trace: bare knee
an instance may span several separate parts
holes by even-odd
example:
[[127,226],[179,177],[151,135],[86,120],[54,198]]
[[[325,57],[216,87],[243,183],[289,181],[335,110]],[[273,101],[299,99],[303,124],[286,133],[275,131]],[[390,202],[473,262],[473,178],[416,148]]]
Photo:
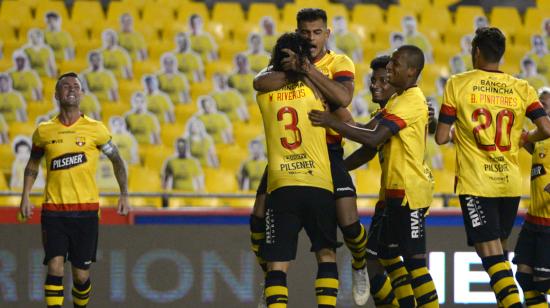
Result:
[[269,262],[268,261],[267,266],[268,271],[282,271],[286,273],[288,270],[290,262]]
[[48,266],[48,274],[54,276],[63,277],[64,275],[64,257],[62,256],[56,256],[48,261],[47,268]]
[[318,263],[331,262],[336,262],[336,255],[335,251],[331,249],[324,248],[315,253],[317,254],[316,255]]
[[75,283],[79,284],[83,284],[89,279],[90,275],[90,274],[89,270],[78,269],[78,268],[73,267],[72,269],[73,279]]
[[345,227],[350,225],[354,223],[359,220],[359,215],[358,215],[356,199],[355,197],[344,197],[336,200],[337,219],[340,227]]
[[266,194],[258,194],[256,197],[253,208],[252,212],[252,216],[253,215],[259,218],[264,218],[265,216],[265,206]]

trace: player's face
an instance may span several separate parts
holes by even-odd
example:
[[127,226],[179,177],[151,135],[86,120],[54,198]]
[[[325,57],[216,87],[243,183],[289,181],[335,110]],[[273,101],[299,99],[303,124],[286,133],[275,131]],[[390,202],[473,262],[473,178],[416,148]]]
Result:
[[68,76],[64,78],[60,81],[59,86],[55,94],[55,98],[59,101],[61,107],[71,107],[78,106],[83,95],[82,88],[80,82],[77,78]]
[[414,20],[410,19],[406,19],[404,23],[404,28],[405,32],[409,34],[413,34],[415,32],[416,28],[416,24]]
[[31,33],[30,39],[32,44],[35,45],[40,45],[43,41],[43,39],[41,33],[39,31],[35,31]]
[[178,142],[177,140],[176,147],[177,151],[180,156],[184,156],[186,152],[187,144],[185,141],[181,140],[179,140]]
[[50,17],[46,19],[46,21],[48,29],[57,30],[59,28],[58,25],[58,19],[54,17]]
[[265,19],[262,24],[265,34],[272,35],[274,31],[274,27],[273,22],[267,19]]
[[165,69],[166,72],[171,73],[175,71],[175,63],[173,58],[168,57],[166,58],[165,58],[163,62]]
[[216,111],[216,107],[214,103],[211,99],[204,99],[202,102],[203,108],[205,112],[205,113],[209,114],[217,112]]
[[95,54],[90,57],[90,62],[92,66],[92,67],[96,68],[100,67],[101,61],[101,60],[98,54]]
[[256,51],[260,51],[262,49],[261,46],[261,39],[259,36],[255,35],[256,36],[251,37],[250,41],[251,47],[252,50],[258,52]]
[[111,125],[112,130],[116,132],[120,132],[124,131],[124,122],[122,119],[118,118],[112,120]]
[[372,97],[373,102],[378,103],[384,102],[388,101],[390,97],[394,94],[395,90],[389,83],[387,70],[384,68],[381,68],[374,70],[371,77],[370,90]]
[[176,42],[179,48],[183,50],[186,50],[189,44],[188,45],[188,41],[185,35],[178,35],[176,39]]
[[141,112],[145,111],[146,107],[145,97],[144,99],[143,95],[136,95],[134,98],[133,104],[136,110],[136,111]]
[[15,60],[17,70],[23,70],[25,68],[26,60],[24,57],[17,57]]
[[250,149],[252,157],[257,158],[261,157],[263,153],[263,148],[262,144],[258,142],[255,142],[251,144],[251,148]]
[[303,37],[308,39],[311,44],[313,45],[311,49],[311,55],[313,58],[317,58],[321,55],[323,55],[326,49],[326,45],[330,34],[330,31],[325,24],[322,19],[320,19],[313,21],[303,21],[298,24],[297,32]]
[[545,93],[540,96],[540,100],[543,106],[546,113],[550,115],[550,93]]
[[121,20],[122,28],[125,31],[129,31],[132,29],[132,25],[133,21],[132,22],[132,17],[128,15],[124,15]]
[[405,85],[408,77],[409,71],[408,65],[407,65],[405,57],[401,52],[395,51],[392,55],[390,61],[386,67],[388,75],[388,80],[390,84],[395,87],[401,87]]
[[28,159],[30,156],[31,151],[31,147],[30,146],[26,144],[22,144],[17,147],[15,155],[16,155],[16,158],[24,160]]

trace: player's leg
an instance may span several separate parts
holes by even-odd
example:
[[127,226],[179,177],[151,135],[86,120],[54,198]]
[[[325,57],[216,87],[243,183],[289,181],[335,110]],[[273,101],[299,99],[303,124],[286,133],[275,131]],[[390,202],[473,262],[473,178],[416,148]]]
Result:
[[519,235],[515,250],[513,262],[517,265],[517,269],[515,277],[523,292],[526,306],[530,308],[539,308],[548,307],[545,296],[536,289],[533,277],[533,267],[535,263],[537,248],[537,240],[535,232],[528,229],[524,225]]
[[266,229],[265,238],[260,244],[259,254],[263,259],[267,261],[267,271],[265,277],[265,295],[267,307],[272,308],[282,308],[286,307],[288,300],[288,290],[286,282],[288,265],[291,260],[295,259],[299,232],[302,226],[299,213],[298,215],[300,194],[295,192],[294,187],[284,187],[273,191],[265,201],[266,213],[265,220],[270,223],[270,228]]
[[398,214],[396,210],[401,206],[402,198],[388,199],[384,208],[382,224],[382,231],[379,241],[384,245],[382,246],[390,248],[379,252],[379,261],[384,267],[390,279],[393,291],[400,307],[415,307],[416,303],[411,283],[411,278],[400,255],[398,250],[399,244],[400,222],[398,218]]
[[368,274],[370,283],[370,292],[376,307],[399,307],[398,303],[392,288],[391,282],[386,273],[385,269],[378,259],[379,255],[388,254],[385,246],[380,244],[380,238],[382,229],[384,206],[383,202],[379,201],[376,206],[369,229],[367,247],[366,249],[368,262],[367,263]]
[[550,241],[550,234],[541,232],[537,234],[536,243],[536,253],[535,258],[533,278],[534,286],[536,290],[545,296],[550,295],[550,248],[548,244]]
[[[500,211],[500,198],[488,198],[466,195],[459,195],[461,206],[462,214],[469,244],[474,246],[482,261],[483,267],[490,277],[490,283],[498,302],[502,303],[505,307],[521,307],[518,290],[514,280],[512,271],[503,253],[501,241],[503,230],[500,223],[501,218]],[[516,212],[510,214],[515,216]],[[519,197],[517,201],[519,204]]]
[[400,222],[399,243],[399,248],[403,257],[405,266],[411,278],[411,284],[418,307],[439,307],[438,297],[435,285],[427,267],[426,256],[426,229],[425,218],[428,208],[412,209],[407,205],[397,207],[398,218]]
[[261,243],[265,238],[265,202],[267,195],[267,166],[257,189],[257,191],[253,209],[250,218],[249,222],[250,232],[251,246],[252,250],[256,256],[258,263],[262,269],[265,275],[267,270],[266,266],[266,262],[259,255],[259,248]]
[[352,281],[353,285],[352,290],[354,300],[356,304],[361,306],[365,304],[369,297],[369,282],[366,267],[366,255],[367,233],[365,227],[360,223],[357,207],[355,186],[343,162],[343,149],[339,146],[329,150],[329,155],[331,166],[331,170],[334,186],[334,197],[336,201],[338,224],[341,230],[346,245],[350,251],[352,256]]
[[328,190],[309,187],[303,190],[308,194],[303,193],[305,206],[302,213],[304,228],[311,242],[311,251],[316,253],[318,268],[315,284],[315,288],[318,308],[327,308],[336,307],[337,296],[339,286],[338,273],[336,261],[337,235],[336,207],[333,196]]
[[92,263],[96,261],[96,257],[98,238],[98,217],[86,217],[84,218],[75,218],[70,221],[70,237],[69,260],[72,265],[73,283],[72,292],[74,308],[86,308],[89,302],[92,289],[90,278],[90,267]]
[[65,256],[67,255],[69,244],[69,240],[65,232],[62,218],[56,217],[50,217],[42,216],[41,221],[42,237],[43,245],[45,252],[44,265],[47,265],[47,276],[44,284],[45,300],[48,308],[63,307],[64,293],[63,281]]

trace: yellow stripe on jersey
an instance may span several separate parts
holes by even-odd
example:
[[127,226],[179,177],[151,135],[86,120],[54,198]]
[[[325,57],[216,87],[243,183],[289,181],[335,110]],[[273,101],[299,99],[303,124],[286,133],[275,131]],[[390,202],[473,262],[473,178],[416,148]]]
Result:
[[278,188],[288,186],[308,186],[322,188],[333,192],[333,187],[324,129],[319,127],[314,127],[308,119],[308,112],[313,109],[322,110],[323,106],[322,102],[316,98],[312,90],[300,81],[286,86],[276,91],[258,94],[257,99],[262,115],[267,142],[268,156],[268,193]]
[[61,211],[83,211],[97,210],[99,197],[95,179],[98,158],[100,153],[99,147],[107,143],[111,137],[106,127],[100,122],[82,115],[76,122],[69,126],[65,126],[59,121],[58,117],[40,124],[33,134],[33,153],[44,153],[47,167],[47,175],[45,191],[44,210]]
[[381,151],[382,163],[382,188],[385,192],[385,198],[404,198],[408,201],[410,208],[415,209],[428,207],[431,203],[433,190],[433,179],[431,171],[424,161],[426,145],[426,136],[428,120],[428,109],[425,97],[419,87],[413,87],[406,90],[400,95],[394,94],[387,103],[386,107],[382,110],[380,124],[388,127],[394,134],[384,146]]
[[439,120],[444,123],[451,124],[455,122],[455,128],[457,151],[457,165],[456,169],[458,180],[456,189],[458,194],[466,194],[487,197],[509,197],[521,195],[521,178],[518,161],[519,141],[524,125],[524,120],[526,116],[533,120],[545,114],[539,102],[535,90],[525,81],[503,73],[478,70],[473,70],[464,73],[452,76],[447,82]]
[[534,147],[534,151],[532,155],[531,186],[531,200],[528,211],[528,215],[532,217],[526,220],[535,223],[546,225],[550,227],[550,194],[543,189],[550,183],[550,140],[544,140],[535,143]]

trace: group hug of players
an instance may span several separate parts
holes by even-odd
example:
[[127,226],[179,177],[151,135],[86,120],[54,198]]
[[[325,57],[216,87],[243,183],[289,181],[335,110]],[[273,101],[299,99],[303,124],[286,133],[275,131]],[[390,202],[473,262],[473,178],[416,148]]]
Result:
[[[268,165],[258,192],[250,222],[252,247],[265,274],[264,296],[258,307],[286,307],[289,295],[286,282],[289,262],[295,258],[299,231],[304,228],[311,242],[311,251],[316,254],[318,268],[315,288],[318,307],[336,307],[339,283],[336,261],[337,224],[352,255],[353,298],[357,305],[365,305],[371,294],[376,307],[439,307],[438,295],[426,264],[426,216],[432,200],[434,178],[424,161],[428,128],[436,129],[435,136],[437,144],[456,143],[456,191],[459,196],[468,243],[474,246],[490,279],[499,307],[522,307],[516,281],[521,286],[527,307],[548,307],[546,296],[550,290],[550,178],[545,169],[550,167],[550,143],[543,140],[550,136],[550,91],[540,91],[541,98],[527,82],[498,71],[499,63],[505,51],[505,37],[498,28],[479,28],[472,42],[473,70],[452,76],[447,82],[440,113],[436,124],[423,92],[416,84],[424,65],[424,54],[417,46],[405,45],[394,51],[391,56],[381,56],[372,60],[371,90],[373,101],[381,106],[368,123],[355,123],[346,108],[351,102],[354,89],[354,64],[349,58],[325,49],[329,34],[326,12],[309,8],[297,12],[297,32],[284,34],[277,40],[269,66],[254,79],[254,87],[258,91],[257,100],[263,119],[268,151]],[[355,188],[348,172],[377,156],[382,167],[380,195],[369,231],[359,222]],[[507,241],[516,218],[522,187],[518,159],[521,147],[533,154],[531,203],[515,249],[514,262],[518,267],[515,279],[508,260]],[[343,160],[342,136],[362,144],[360,149]],[[537,126],[531,132],[524,129],[526,116]]]

